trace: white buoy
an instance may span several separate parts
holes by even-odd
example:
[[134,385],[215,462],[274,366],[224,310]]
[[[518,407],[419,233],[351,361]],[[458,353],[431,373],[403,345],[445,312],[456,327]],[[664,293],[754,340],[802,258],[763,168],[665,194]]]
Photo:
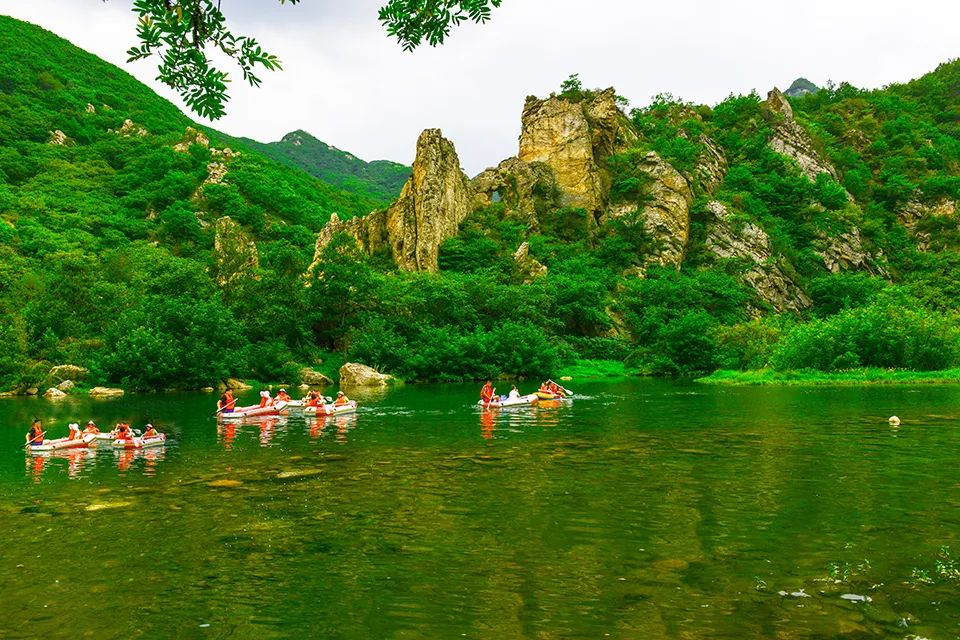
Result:
[[889,424],[893,426],[899,426],[901,422],[899,417],[895,416],[891,416],[888,420]]

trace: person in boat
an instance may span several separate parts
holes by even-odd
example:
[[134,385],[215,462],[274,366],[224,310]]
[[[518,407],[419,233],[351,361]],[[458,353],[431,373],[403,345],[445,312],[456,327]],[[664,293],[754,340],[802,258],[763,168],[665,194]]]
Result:
[[43,443],[43,439],[44,433],[39,419],[34,419],[28,432],[26,435],[26,444],[34,444],[38,445]]
[[319,392],[315,391],[311,391],[308,395],[306,402],[306,406],[317,408],[321,407],[325,405],[325,399]]
[[512,399],[516,399],[520,398],[520,394],[516,385],[513,385],[509,393],[509,398]]
[[268,390],[264,390],[260,392],[261,401],[259,406],[262,408],[273,404],[273,400],[269,391]]
[[78,423],[69,423],[69,431],[68,440],[79,440],[83,438],[83,435],[80,430]]
[[86,425],[83,432],[85,434],[98,434],[99,430],[94,422],[91,419]]
[[349,398],[345,395],[343,391],[338,391],[336,400],[334,403],[335,406],[341,406],[349,404],[350,402]]
[[275,399],[277,401],[290,402],[291,398],[288,394],[285,389],[281,388],[278,393]]
[[115,429],[116,437],[117,439],[126,440],[132,440],[133,436],[132,431],[129,424],[123,423],[118,423]]
[[480,397],[484,404],[488,404],[494,399],[495,389],[492,385],[492,381],[488,379],[485,383],[481,390]]
[[236,400],[233,396],[231,388],[227,388],[218,402],[218,411],[222,413],[229,413],[233,411],[236,404]]
[[148,423],[146,426],[142,436],[143,438],[154,437],[158,436],[160,434],[156,430],[153,425]]

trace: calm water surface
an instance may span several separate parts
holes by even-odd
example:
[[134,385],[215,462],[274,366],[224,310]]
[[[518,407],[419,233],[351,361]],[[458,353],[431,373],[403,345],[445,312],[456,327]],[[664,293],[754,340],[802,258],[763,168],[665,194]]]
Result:
[[[143,638],[822,638],[960,637],[960,578],[937,574],[938,552],[945,545],[960,557],[960,386],[788,389],[723,389],[660,381],[571,383],[578,395],[571,405],[481,413],[474,406],[476,386],[408,386],[365,399],[358,415],[317,421],[291,417],[224,428],[210,415],[216,398],[205,394],[129,396],[117,401],[14,399],[0,401],[0,637]],[[144,454],[89,450],[36,459],[17,449],[33,415],[58,435],[69,421],[156,423],[173,442]],[[891,429],[885,418],[901,415],[903,426]],[[844,594],[869,597],[869,602],[844,600]]]

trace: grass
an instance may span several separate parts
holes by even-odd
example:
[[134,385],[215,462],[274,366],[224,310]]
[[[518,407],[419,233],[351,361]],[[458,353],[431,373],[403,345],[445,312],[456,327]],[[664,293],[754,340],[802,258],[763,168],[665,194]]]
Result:
[[895,369],[869,368],[862,368],[833,372],[825,372],[813,370],[777,371],[767,369],[748,371],[719,370],[708,376],[698,379],[697,383],[736,386],[761,385],[794,386],[843,385],[850,386],[876,384],[949,384],[960,383],[960,369],[953,369],[938,371],[915,371]]
[[562,368],[558,374],[556,379],[568,376],[573,379],[598,378],[616,378],[636,375],[636,373],[627,369],[623,362],[612,360],[577,360],[572,364]]

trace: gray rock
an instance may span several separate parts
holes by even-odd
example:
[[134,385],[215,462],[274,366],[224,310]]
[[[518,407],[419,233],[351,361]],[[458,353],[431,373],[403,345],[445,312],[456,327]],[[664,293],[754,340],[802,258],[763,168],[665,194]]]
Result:
[[324,374],[308,367],[307,367],[300,370],[300,378],[303,384],[310,386],[328,386],[333,384],[333,380]]
[[380,373],[370,367],[356,363],[346,363],[340,369],[340,385],[353,387],[374,386],[386,386],[393,380],[392,376]]
[[69,391],[75,387],[75,383],[71,380],[65,380],[57,385],[57,389],[63,392]]
[[67,394],[57,388],[52,387],[47,390],[43,396],[51,400],[58,400],[66,398]]

